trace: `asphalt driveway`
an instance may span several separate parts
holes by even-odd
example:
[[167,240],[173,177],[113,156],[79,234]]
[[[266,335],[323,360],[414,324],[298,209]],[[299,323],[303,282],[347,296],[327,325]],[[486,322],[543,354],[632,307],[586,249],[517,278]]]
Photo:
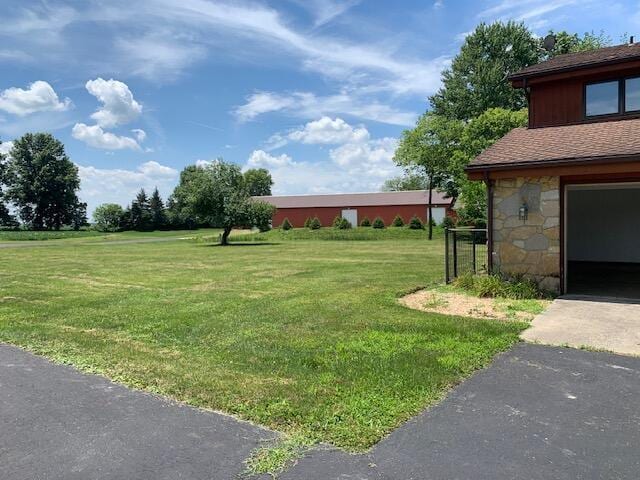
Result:
[[[637,479],[640,468],[640,358],[521,343],[452,391],[442,403],[407,422],[365,455],[350,455],[336,450],[320,448],[312,451],[283,475],[282,479],[310,480],[383,479],[403,480],[416,479]],[[56,365],[13,347],[0,345],[0,476],[3,480],[30,479],[235,479],[243,470],[243,461],[262,440],[274,438],[274,433],[226,416],[187,407],[148,394],[132,391],[96,376],[82,374],[69,367]]]

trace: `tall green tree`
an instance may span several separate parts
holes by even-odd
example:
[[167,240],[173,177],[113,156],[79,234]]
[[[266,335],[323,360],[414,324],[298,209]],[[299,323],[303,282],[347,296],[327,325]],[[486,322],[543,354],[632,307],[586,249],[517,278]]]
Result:
[[[420,168],[423,172],[428,181],[428,188],[429,220],[433,219],[432,210],[432,197],[434,189],[445,190],[450,196],[457,196],[455,178],[458,174],[456,169],[460,167],[451,162],[459,146],[459,142],[464,128],[463,122],[442,117],[428,112],[420,117],[414,129],[404,131],[393,159],[398,165],[406,167]],[[429,221],[429,240],[433,238],[433,222]]]
[[[6,181],[7,175],[7,156],[1,153],[0,154],[0,226],[15,226],[15,220],[12,215],[11,215],[3,193],[3,187]],[[2,143],[0,141],[0,146]]]
[[268,170],[263,168],[256,169],[249,169],[245,171],[244,178],[248,191],[251,196],[267,196],[271,195],[271,188],[274,182]]
[[269,223],[275,208],[263,202],[258,202],[251,199],[243,174],[238,166],[220,160],[203,167],[189,168],[185,175],[181,175],[181,181],[173,193],[173,197],[176,202],[185,206],[187,210],[195,214],[199,221],[223,228],[223,232],[221,236],[221,245],[227,245],[230,232],[234,227],[243,226],[263,226]]
[[426,190],[428,187],[428,179],[424,174],[408,171],[404,175],[392,178],[384,182],[382,190],[387,192],[394,191]]
[[122,220],[125,212],[120,205],[112,203],[108,203],[97,206],[93,214],[93,218],[97,230],[105,232],[114,232],[119,231],[122,227]]
[[490,24],[481,23],[465,40],[458,55],[454,58],[450,67],[442,72],[442,88],[429,99],[434,113],[449,118],[467,121],[479,115],[489,108],[496,107],[514,110],[518,110],[526,106],[526,99],[522,89],[513,89],[507,80],[509,75],[540,60],[540,46],[539,41],[524,24],[511,21],[507,23],[498,22]]
[[165,227],[167,223],[167,218],[164,203],[156,186],[153,192],[151,197],[149,201],[149,206],[151,217],[151,225],[154,230],[161,229]]
[[461,136],[459,145],[453,155],[453,163],[457,165],[455,170],[458,176],[456,183],[460,186],[462,208],[458,210],[459,219],[462,223],[480,225],[486,221],[486,188],[483,182],[472,181],[468,180],[463,168],[474,158],[513,129],[527,125],[527,109],[516,111],[497,108],[493,108],[486,111],[466,124]]
[[31,228],[38,230],[45,229],[59,229],[65,225],[74,225],[78,218],[78,210],[83,205],[76,196],[80,186],[78,169],[66,155],[63,144],[48,133],[29,133],[14,142],[7,164],[6,180],[8,185],[6,196],[16,207],[22,220]]
[[543,46],[544,36],[539,39],[540,44],[539,48],[541,60],[546,60],[558,55],[588,51],[610,46],[612,42],[610,37],[603,32],[597,34],[593,32],[587,32],[582,35],[565,31],[555,32],[551,29],[548,34],[555,36],[555,46],[551,51],[547,51]]
[[130,216],[130,222],[132,230],[145,231],[152,229],[152,216],[150,206],[149,199],[144,189],[142,188],[131,203]]

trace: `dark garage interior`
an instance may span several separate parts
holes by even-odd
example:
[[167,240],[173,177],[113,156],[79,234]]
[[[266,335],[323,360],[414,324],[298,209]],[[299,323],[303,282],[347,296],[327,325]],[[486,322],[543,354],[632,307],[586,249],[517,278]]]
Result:
[[595,185],[572,185],[567,187],[566,232],[566,255],[567,293],[625,298],[640,298],[640,183],[615,183]]

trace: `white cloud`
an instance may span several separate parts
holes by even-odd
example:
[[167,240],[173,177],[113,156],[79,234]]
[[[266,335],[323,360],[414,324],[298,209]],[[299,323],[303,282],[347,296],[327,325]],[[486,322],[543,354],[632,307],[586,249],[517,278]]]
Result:
[[318,120],[307,123],[302,129],[289,133],[288,139],[306,144],[339,144],[351,142],[362,142],[369,139],[369,133],[367,129],[363,127],[353,127],[340,118],[331,119],[330,117],[324,116]]
[[263,114],[274,112],[283,112],[301,118],[316,118],[327,115],[349,115],[354,117],[393,125],[410,126],[415,124],[418,114],[414,112],[397,110],[389,106],[370,99],[361,99],[346,92],[334,95],[324,96],[318,96],[310,92],[294,92],[286,94],[282,94],[271,92],[257,92],[247,97],[247,102],[243,105],[236,108],[233,112],[240,121],[250,121]]
[[85,86],[88,92],[99,100],[103,105],[100,109],[91,115],[98,125],[104,128],[109,128],[128,123],[136,119],[142,113],[142,107],[134,98],[128,86],[124,83],[113,79],[105,80],[101,78],[87,81]]
[[482,11],[478,16],[483,19],[500,20],[507,20],[512,19],[518,21],[529,21],[560,9],[578,4],[585,7],[587,3],[591,3],[591,0],[556,0],[552,1],[544,0],[502,0],[497,4]]
[[293,97],[286,96],[268,92],[257,92],[247,97],[247,103],[236,108],[234,112],[237,118],[241,121],[248,121],[253,119],[262,114],[278,111],[294,106],[295,101]]
[[402,170],[394,164],[393,157],[397,144],[397,139],[386,137],[380,139],[362,140],[346,143],[330,151],[327,159],[317,162],[307,162],[295,161],[288,155],[273,156],[261,150],[254,151],[249,158],[245,168],[260,167],[268,168],[274,180],[274,194],[290,194],[377,191],[388,178],[401,174]]
[[0,155],[8,155],[10,151],[13,147],[13,142],[11,141],[8,141],[0,143]]
[[49,83],[42,81],[34,81],[27,90],[15,87],[6,89],[0,93],[0,109],[19,116],[23,116],[37,112],[58,111],[63,111],[69,109],[72,104],[68,98],[61,101],[56,93]]
[[136,137],[137,141],[141,143],[144,142],[147,136],[145,131],[141,129],[132,129],[131,132],[134,133],[135,137]]
[[80,198],[88,203],[88,212],[92,213],[96,206],[102,203],[117,203],[123,205],[132,200],[141,187],[150,192],[157,186],[165,201],[177,182],[179,174],[178,170],[160,164],[154,161],[150,161],[139,165],[136,170],[118,169],[102,169],[91,166],[78,165],[81,184]]
[[268,168],[273,167],[280,167],[294,165],[292,158],[286,154],[282,154],[278,156],[274,156],[262,150],[254,150],[250,156],[247,162],[248,167],[255,168],[264,167]]
[[[316,72],[326,77],[360,87],[380,88],[390,93],[426,95],[434,92],[439,84],[442,60],[438,58],[424,60],[409,41],[400,41],[396,31],[372,28],[368,36],[363,35],[363,18],[351,23],[360,29],[357,42],[339,34],[291,22],[291,16],[280,11],[280,1],[274,7],[252,1],[162,0],[113,0],[109,2],[68,2],[73,6],[47,6],[17,8],[7,14],[0,26],[0,34],[5,32],[10,41],[5,48],[33,55],[36,60],[89,68],[94,71],[107,71],[131,75],[138,75],[158,82],[169,81],[182,71],[211,52],[218,58],[225,57],[237,60],[260,61],[269,66],[283,61],[294,68]],[[313,12],[312,27],[318,27],[344,14],[357,1],[311,0],[299,3]],[[77,43],[78,28],[95,28],[92,22],[100,22],[100,42]],[[40,41],[46,34],[48,42]]]
[[98,125],[89,126],[83,123],[76,123],[72,130],[72,134],[73,138],[82,141],[91,147],[112,150],[129,149],[136,150],[140,150],[140,147],[136,140],[130,137],[116,135],[110,132],[106,132]]
[[118,38],[115,42],[115,49],[119,54],[119,59],[124,59],[131,73],[157,83],[163,83],[174,80],[179,77],[184,69],[204,58],[207,50],[204,46],[191,43],[189,40],[167,31],[149,33],[138,37]]
[[433,8],[436,9],[440,9],[444,7],[444,0],[436,0],[435,2],[434,0]]

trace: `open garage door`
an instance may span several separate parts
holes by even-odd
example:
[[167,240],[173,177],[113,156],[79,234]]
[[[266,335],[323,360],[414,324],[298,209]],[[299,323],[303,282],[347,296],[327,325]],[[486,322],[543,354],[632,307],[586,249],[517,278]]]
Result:
[[568,185],[566,191],[565,226],[565,273],[566,289],[567,293],[632,298],[640,298],[640,183],[612,183],[610,184],[576,185]]

